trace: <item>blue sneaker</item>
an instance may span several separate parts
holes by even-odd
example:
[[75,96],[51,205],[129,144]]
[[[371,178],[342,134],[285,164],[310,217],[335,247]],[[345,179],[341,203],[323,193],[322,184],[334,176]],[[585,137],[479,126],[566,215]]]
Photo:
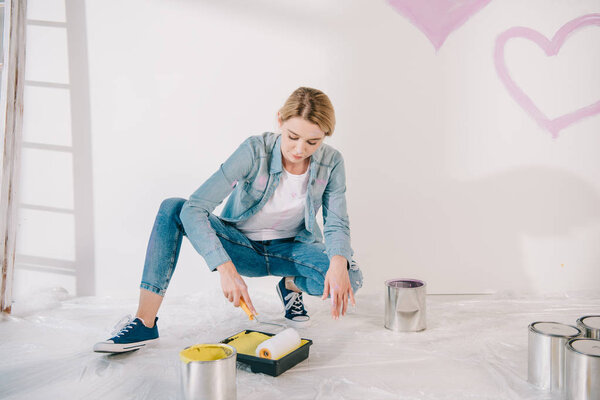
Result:
[[296,323],[307,323],[310,319],[305,309],[301,292],[297,292],[287,289],[285,285],[285,277],[278,282],[277,291],[285,308],[285,318],[290,321]]
[[94,347],[94,352],[107,353],[119,353],[137,350],[138,349],[157,342],[159,336],[157,326],[158,317],[156,317],[152,328],[147,328],[140,318],[135,318],[133,321],[130,314],[119,321],[110,335],[115,335],[107,340],[102,342],[96,343]]

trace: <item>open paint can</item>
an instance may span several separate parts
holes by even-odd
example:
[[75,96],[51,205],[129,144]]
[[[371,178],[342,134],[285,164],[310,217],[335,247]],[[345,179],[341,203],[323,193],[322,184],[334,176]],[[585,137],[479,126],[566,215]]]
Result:
[[236,349],[226,344],[217,344],[199,344],[186,348],[180,352],[180,358],[182,362],[181,375],[181,383],[184,400],[235,400],[237,395],[236,386]]
[[585,337],[600,340],[600,315],[591,315],[582,317],[577,320],[577,326],[582,332]]
[[392,279],[386,281],[385,320],[384,326],[388,329],[395,331],[410,332],[422,331],[426,329],[426,283],[422,281],[414,279]]
[[595,400],[600,399],[600,340],[585,338],[576,338],[568,341],[565,348],[566,356],[566,392],[568,400]]
[[559,392],[564,391],[565,381],[565,346],[567,341],[580,335],[581,331],[577,328],[573,326],[554,322],[535,322],[529,325],[528,348],[528,381],[534,385],[542,389]]

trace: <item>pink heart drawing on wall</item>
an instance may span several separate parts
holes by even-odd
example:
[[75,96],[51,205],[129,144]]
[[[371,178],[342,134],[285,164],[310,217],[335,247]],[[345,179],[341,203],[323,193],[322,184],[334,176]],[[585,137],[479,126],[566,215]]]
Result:
[[388,0],[388,3],[400,13],[410,20],[410,22],[425,34],[434,46],[437,51],[442,46],[449,34],[461,26],[473,15],[488,4],[492,0]]
[[548,118],[533,102],[512,79],[507,69],[504,57],[504,49],[507,41],[513,38],[524,38],[534,42],[545,51],[547,56],[556,56],[570,34],[583,27],[593,25],[600,26],[600,14],[588,14],[572,20],[561,27],[551,40],[534,30],[526,27],[513,27],[499,35],[496,40],[495,53],[495,64],[498,75],[512,97],[529,115],[535,119],[540,126],[550,132],[553,138],[557,138],[560,131],[570,125],[586,117],[592,116],[600,113],[600,100],[590,105],[553,119]]

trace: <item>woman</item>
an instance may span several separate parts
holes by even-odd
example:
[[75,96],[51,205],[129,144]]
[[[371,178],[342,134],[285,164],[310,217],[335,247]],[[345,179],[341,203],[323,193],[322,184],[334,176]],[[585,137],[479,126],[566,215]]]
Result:
[[[176,265],[183,235],[187,236],[194,248],[202,255],[211,271],[218,271],[224,296],[238,308],[242,300],[256,313],[242,275],[252,277],[271,275],[283,276],[276,288],[285,308],[285,318],[294,323],[306,323],[309,319],[302,297],[302,292],[331,299],[331,314],[334,320],[345,314],[349,300],[355,305],[354,294],[362,285],[362,273],[352,258],[349,223],[346,207],[344,161],[339,152],[322,141],[334,131],[335,120],[334,109],[328,97],[321,91],[301,86],[292,93],[278,113],[279,134],[269,132],[248,138],[188,200],[176,198],[167,199],[161,204],[149,241],[141,285],[139,305],[135,319],[127,322],[114,337],[95,345],[94,350],[101,352],[119,352],[135,350],[158,339],[157,313]],[[322,205],[324,241],[315,216]],[[211,213],[228,195],[229,197],[219,218]]]

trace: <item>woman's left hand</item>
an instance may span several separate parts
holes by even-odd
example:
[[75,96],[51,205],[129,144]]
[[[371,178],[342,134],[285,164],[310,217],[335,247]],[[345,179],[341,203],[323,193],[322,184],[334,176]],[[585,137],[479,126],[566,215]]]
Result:
[[332,318],[337,319],[339,318],[341,307],[341,316],[345,315],[348,303],[348,299],[350,299],[353,306],[355,306],[355,301],[353,291],[350,282],[347,266],[347,259],[339,255],[334,255],[330,261],[330,265],[325,278],[324,287],[324,292],[322,298],[324,301],[330,294],[332,303],[331,308],[331,312]]

